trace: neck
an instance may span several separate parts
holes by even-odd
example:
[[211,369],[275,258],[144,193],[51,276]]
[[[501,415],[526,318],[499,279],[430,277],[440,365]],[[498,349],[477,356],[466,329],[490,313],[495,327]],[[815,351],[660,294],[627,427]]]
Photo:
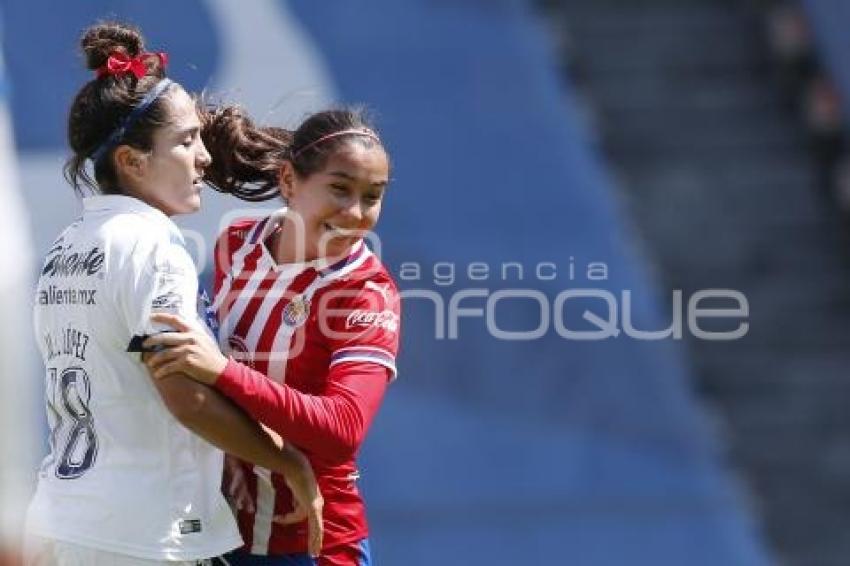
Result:
[[[305,246],[303,240],[303,234],[298,235],[293,228],[293,223],[283,220],[279,228],[273,235],[272,255],[278,264],[282,264],[293,263],[297,261],[309,261],[316,258],[307,257]],[[296,249],[299,245],[303,248],[300,250]]]
[[[306,245],[303,234],[298,234],[293,222],[284,220],[272,235],[267,243],[276,264],[288,264],[314,261],[321,258],[316,256],[315,247]],[[321,257],[331,263],[348,256],[354,247],[353,246],[340,255]]]

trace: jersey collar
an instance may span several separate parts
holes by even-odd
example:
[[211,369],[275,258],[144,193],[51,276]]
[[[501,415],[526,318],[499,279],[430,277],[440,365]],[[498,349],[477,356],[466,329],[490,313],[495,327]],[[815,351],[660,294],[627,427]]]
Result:
[[260,219],[249,233],[248,238],[251,243],[262,248],[261,256],[275,271],[300,272],[310,269],[317,271],[321,277],[326,277],[342,270],[347,266],[360,259],[364,254],[368,253],[368,248],[362,239],[355,244],[348,255],[344,257],[324,258],[304,262],[285,264],[278,264],[274,261],[271,251],[267,247],[265,243],[269,236],[278,229],[286,214],[287,208],[283,207],[264,218]]
[[83,198],[83,212],[137,213],[145,216],[167,228],[169,232],[183,240],[182,234],[176,224],[160,210],[134,197],[123,195],[96,195]]

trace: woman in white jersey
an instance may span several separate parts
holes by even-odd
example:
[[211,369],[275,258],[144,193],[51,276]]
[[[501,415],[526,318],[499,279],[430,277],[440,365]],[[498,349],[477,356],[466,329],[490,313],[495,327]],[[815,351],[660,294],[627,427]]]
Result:
[[[66,176],[79,194],[85,184],[95,193],[83,201],[83,215],[61,233],[48,252],[38,282],[35,310],[36,335],[46,368],[46,397],[51,449],[40,470],[38,487],[28,514],[28,562],[63,566],[146,565],[167,562],[201,563],[242,545],[233,517],[220,492],[223,450],[284,474],[309,520],[311,547],[316,553],[321,544],[321,501],[313,475],[303,456],[288,445],[281,449],[261,427],[219,393],[182,376],[151,381],[136,352],[144,337],[157,331],[150,323],[151,312],[178,313],[199,329],[197,272],[171,216],[199,210],[202,173],[211,159],[201,139],[199,113],[195,103],[180,85],[165,78],[166,55],[146,52],[138,29],[106,22],[87,29],[81,41],[89,69],[96,74],[78,93],[69,112],[68,136],[73,155],[66,166]],[[85,168],[90,161],[94,178]]]

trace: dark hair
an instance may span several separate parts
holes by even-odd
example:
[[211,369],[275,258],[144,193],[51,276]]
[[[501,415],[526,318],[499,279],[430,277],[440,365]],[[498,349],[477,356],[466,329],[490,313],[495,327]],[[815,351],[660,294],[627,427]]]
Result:
[[[131,73],[93,78],[80,89],[71,106],[68,119],[68,141],[73,153],[66,163],[64,169],[65,177],[78,193],[82,193],[82,185],[105,194],[117,194],[122,192],[112,158],[113,146],[94,164],[94,180],[86,170],[86,162],[110,136],[146,95],[165,75],[165,70],[157,56],[145,60],[147,74],[138,79]],[[137,28],[123,23],[104,22],[96,24],[85,30],[80,41],[88,69],[93,71],[105,65],[109,56],[119,52],[134,58],[145,51],[144,39]],[[120,143],[148,152],[152,147],[153,132],[167,122],[166,93],[162,94],[130,126],[121,138]]]
[[291,144],[292,134],[285,129],[272,127],[258,127],[240,106],[207,106],[201,113],[201,137],[213,161],[204,171],[204,180],[217,191],[234,195],[243,200],[255,202],[271,199],[278,195],[278,172]]
[[[382,145],[376,138],[377,133],[366,116],[363,108],[350,108],[319,112],[307,118],[294,133],[288,157],[299,176],[305,178],[324,168],[330,155],[345,143],[358,143],[367,148]],[[370,131],[375,137],[356,134],[334,137],[317,143],[321,138],[348,130]]]
[[[202,114],[202,138],[212,157],[212,163],[205,171],[205,180],[218,191],[234,195],[241,199],[252,201],[267,200],[278,196],[279,170],[285,160],[291,161],[296,172],[301,178],[305,178],[324,168],[330,155],[345,143],[358,143],[368,148],[381,145],[374,128],[361,108],[336,109],[319,112],[310,116],[293,132],[278,128],[256,126],[247,114],[238,106],[208,107]],[[347,130],[369,130],[374,136],[352,134],[335,137],[317,143],[321,138]]]

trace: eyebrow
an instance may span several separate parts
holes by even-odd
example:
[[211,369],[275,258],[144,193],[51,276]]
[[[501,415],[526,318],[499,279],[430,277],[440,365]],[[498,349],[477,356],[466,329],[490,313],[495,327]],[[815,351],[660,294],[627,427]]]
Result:
[[[333,171],[328,173],[330,175],[342,178],[349,181],[355,182],[359,179],[345,172],[341,171]],[[371,183],[371,186],[384,186],[388,184],[388,180]]]
[[196,132],[200,131],[200,126],[193,126],[176,130],[175,135],[179,137],[190,134],[194,135]]

